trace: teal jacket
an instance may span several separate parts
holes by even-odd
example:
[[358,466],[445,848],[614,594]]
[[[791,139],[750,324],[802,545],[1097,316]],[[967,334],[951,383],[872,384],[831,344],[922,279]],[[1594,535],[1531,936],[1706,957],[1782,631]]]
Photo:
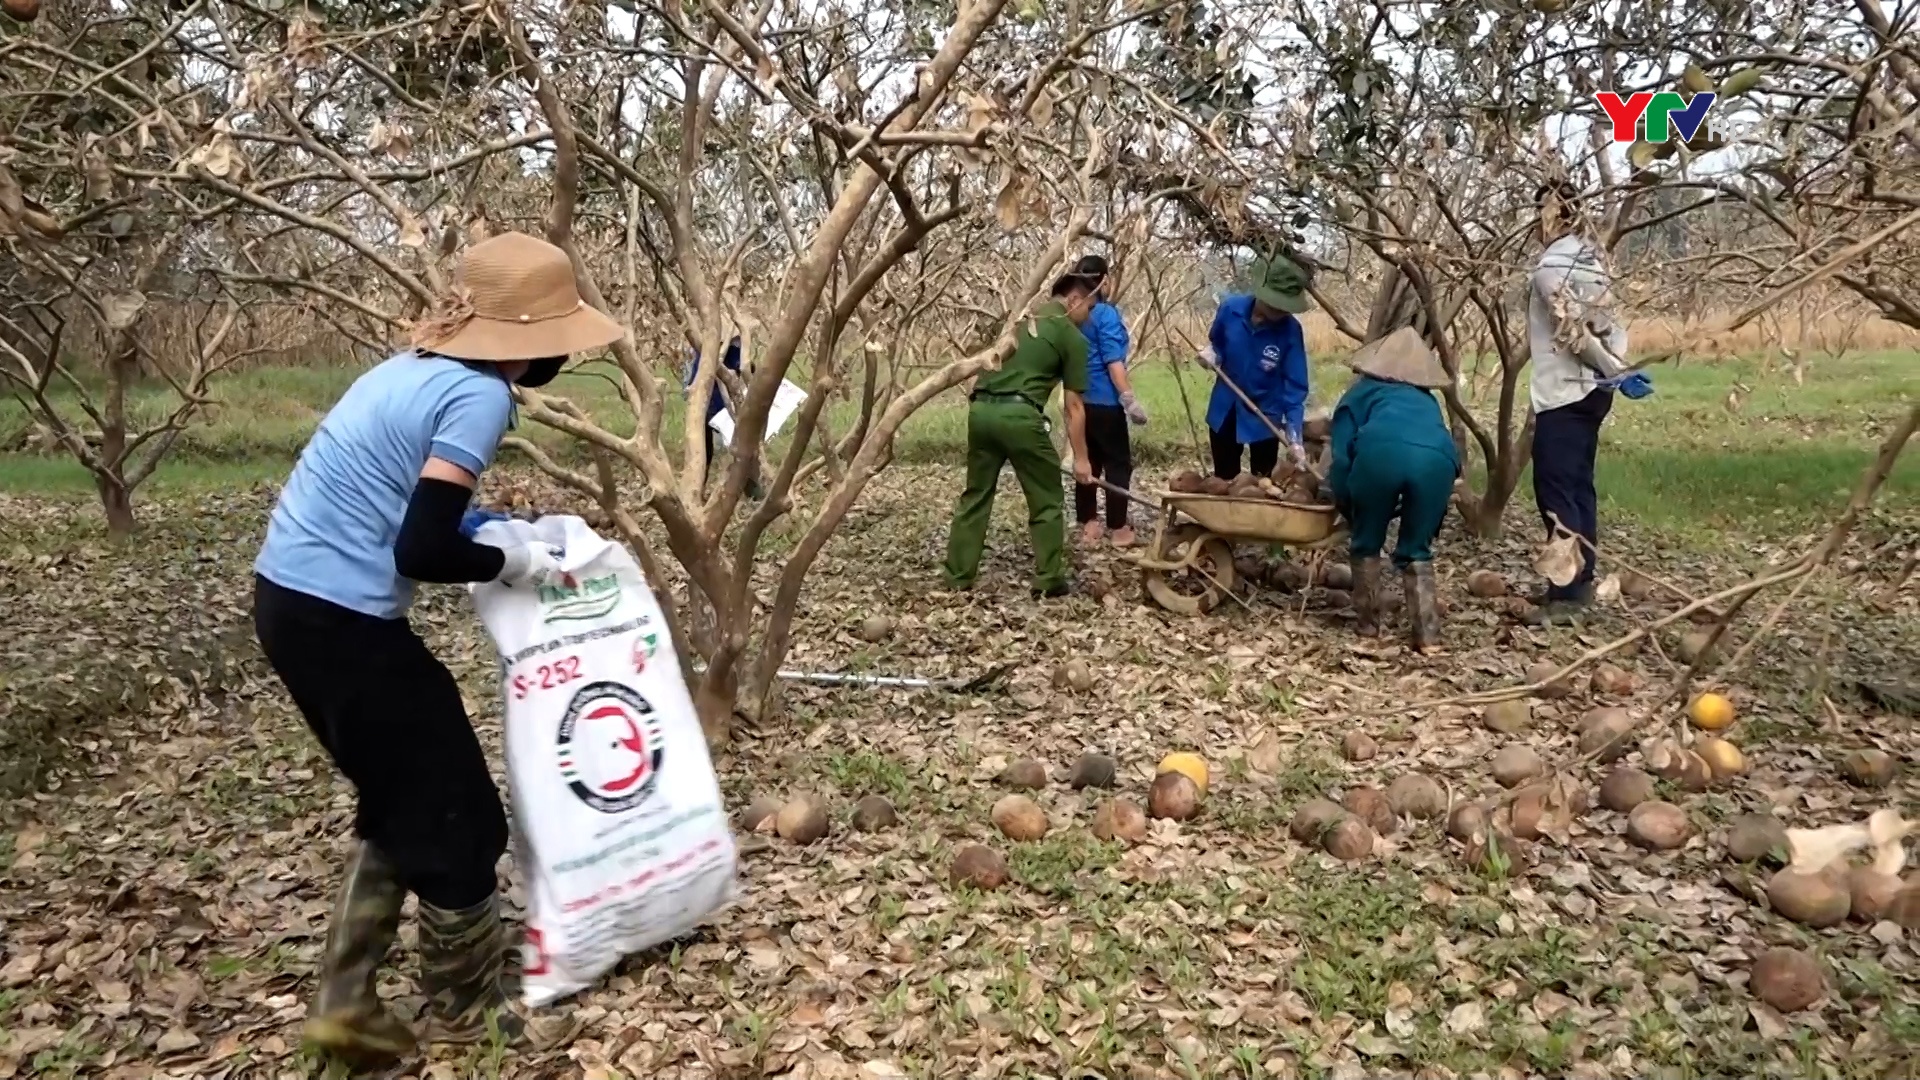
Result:
[[1333,457],[1328,479],[1337,506],[1347,507],[1350,497],[1349,478],[1355,459],[1363,454],[1369,458],[1403,456],[1415,448],[1444,455],[1459,475],[1459,455],[1432,391],[1361,374],[1340,398],[1332,417],[1331,438]]

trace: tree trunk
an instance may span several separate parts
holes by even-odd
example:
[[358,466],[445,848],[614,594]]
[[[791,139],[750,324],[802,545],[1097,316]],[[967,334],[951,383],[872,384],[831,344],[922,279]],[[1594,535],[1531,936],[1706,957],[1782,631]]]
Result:
[[109,537],[117,541],[128,539],[134,531],[135,521],[131,492],[116,478],[105,476],[96,476],[96,485],[99,490]]
[[738,686],[737,663],[727,662],[722,670],[709,669],[705,675],[697,680],[694,689],[694,704],[709,746],[715,748],[725,746],[730,740]]

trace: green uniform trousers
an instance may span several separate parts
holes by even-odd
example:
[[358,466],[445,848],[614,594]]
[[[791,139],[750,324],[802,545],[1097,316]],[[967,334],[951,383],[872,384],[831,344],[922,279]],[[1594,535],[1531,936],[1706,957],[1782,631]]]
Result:
[[1018,398],[997,396],[976,398],[968,410],[968,445],[966,487],[958,502],[950,528],[945,578],[949,588],[969,588],[974,583],[982,558],[1001,467],[1010,463],[1024,494],[1036,564],[1034,587],[1041,592],[1068,583],[1068,567],[1065,554],[1064,493],[1060,459],[1050,439],[1043,415],[1031,402]]
[[1454,462],[1449,456],[1426,447],[1385,440],[1364,442],[1356,451],[1348,482],[1348,516],[1351,524],[1350,557],[1357,559],[1380,555],[1390,523],[1397,516],[1400,521],[1398,539],[1392,562],[1399,568],[1433,559],[1431,545],[1443,522],[1450,501],[1455,474]]

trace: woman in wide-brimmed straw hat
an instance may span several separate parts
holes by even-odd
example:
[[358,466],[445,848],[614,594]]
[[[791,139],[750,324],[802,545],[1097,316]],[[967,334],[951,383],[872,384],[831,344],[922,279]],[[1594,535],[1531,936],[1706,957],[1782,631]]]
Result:
[[305,1034],[315,1048],[352,1059],[392,1058],[408,1051],[415,1037],[375,996],[375,972],[393,942],[406,892],[419,898],[421,969],[429,1042],[470,1042],[489,1037],[489,1026],[514,1042],[525,1037],[525,1022],[506,1010],[507,947],[496,895],[496,866],[509,837],[502,805],[454,678],[411,629],[406,617],[416,582],[461,583],[493,580],[535,588],[558,568],[557,553],[543,544],[505,550],[472,541],[460,528],[478,476],[489,464],[514,415],[511,385],[540,386],[554,378],[569,354],[603,348],[623,336],[624,328],[580,299],[568,255],[534,237],[510,232],[476,244],[464,254],[457,288],[420,322],[411,347],[361,375],[323,419],[281,493],[256,563],[255,626],[262,648],[316,738],[358,793],[354,849],[333,917]]
[[1385,545],[1388,523],[1399,517],[1399,533],[1392,561],[1402,572],[1413,646],[1425,653],[1439,648],[1440,620],[1431,546],[1445,516],[1460,466],[1458,454],[1432,390],[1452,383],[1448,373],[1415,329],[1403,328],[1358,349],[1349,362],[1358,377],[1335,406],[1331,432],[1332,464],[1328,479],[1336,505],[1350,522],[1355,607],[1362,636],[1378,635]]

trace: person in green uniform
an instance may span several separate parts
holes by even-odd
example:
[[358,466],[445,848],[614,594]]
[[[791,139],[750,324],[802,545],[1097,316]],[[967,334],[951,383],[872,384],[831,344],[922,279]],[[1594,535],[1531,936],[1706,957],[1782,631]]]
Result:
[[1080,329],[1094,305],[1094,288],[1087,278],[1065,275],[1052,284],[1051,297],[1019,331],[1015,351],[999,370],[981,375],[970,398],[966,486],[954,511],[944,572],[946,587],[964,591],[974,584],[982,557],[1000,470],[1010,463],[1024,494],[1036,564],[1034,590],[1040,596],[1061,596],[1069,590],[1069,571],[1065,553],[1064,494],[1059,456],[1050,439],[1044,407],[1056,384],[1063,386],[1063,405],[1077,482],[1091,484],[1092,476],[1086,444],[1083,395],[1087,389],[1089,344]]
[[1449,385],[1449,375],[1417,331],[1408,326],[1358,349],[1349,362],[1358,377],[1337,403],[1331,425],[1332,464],[1327,479],[1336,506],[1351,524],[1350,554],[1354,580],[1353,601],[1362,637],[1379,634],[1384,547],[1389,523],[1398,516],[1400,526],[1392,561],[1402,573],[1413,647],[1427,655],[1439,650],[1440,620],[1431,546],[1446,514],[1460,466],[1458,453],[1432,390]]

